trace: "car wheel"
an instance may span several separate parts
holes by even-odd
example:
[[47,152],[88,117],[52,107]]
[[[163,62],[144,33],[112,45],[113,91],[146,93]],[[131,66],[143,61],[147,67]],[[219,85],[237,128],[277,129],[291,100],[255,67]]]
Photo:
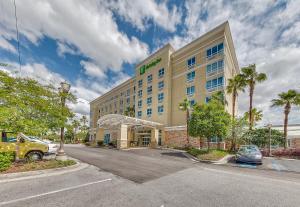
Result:
[[41,155],[43,154],[37,151],[33,151],[33,152],[28,153],[28,155],[26,156],[28,160],[33,161],[43,160],[42,159],[43,155]]

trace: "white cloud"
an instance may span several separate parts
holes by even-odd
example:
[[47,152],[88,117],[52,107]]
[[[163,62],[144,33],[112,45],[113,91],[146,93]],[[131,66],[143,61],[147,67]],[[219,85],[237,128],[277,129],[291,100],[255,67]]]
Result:
[[16,54],[17,52],[17,51],[14,46],[10,43],[4,38],[0,36],[0,48],[1,48]]
[[[59,42],[58,47],[59,54],[68,53],[74,54],[75,51],[89,58],[103,70],[109,68],[114,71],[120,71],[123,63],[127,63],[131,64],[145,57],[148,53],[148,46],[134,37],[129,37],[125,34],[119,31],[111,10],[104,7],[104,1],[85,1],[73,0],[65,1],[55,0],[51,1],[41,0],[37,1],[33,0],[22,1],[16,0],[17,7],[19,30],[21,35],[23,35],[35,44],[39,44],[39,41],[45,36],[51,37]],[[3,1],[4,7],[2,16],[7,18],[0,18],[0,24],[3,28],[0,31],[0,36],[8,36],[15,39],[15,23],[13,5],[11,1]]]
[[137,28],[143,32],[147,27],[148,21],[151,20],[157,25],[169,31],[174,32],[176,29],[176,25],[180,23],[182,15],[177,6],[173,5],[171,10],[168,9],[167,1],[163,1],[159,3],[155,1],[151,0],[135,0],[134,2],[129,0],[116,0],[112,1],[107,2],[108,7],[112,9],[122,16],[126,21],[131,23]]
[[105,74],[105,71],[97,66],[97,65],[91,62],[85,61],[80,61],[80,64],[83,66],[85,74],[89,76],[98,78],[99,79],[103,79],[107,77]]
[[[257,85],[255,92],[254,102],[256,107],[264,111],[264,118],[263,123],[271,122],[279,124],[283,122],[282,113],[282,109],[274,108],[270,108],[270,102],[279,93],[293,88],[300,89],[300,85],[297,77],[300,77],[300,65],[299,61],[300,53],[300,43],[299,29],[300,21],[299,2],[295,0],[289,1],[284,6],[284,1],[275,1],[271,0],[263,1],[258,0],[252,1],[237,1],[231,2],[222,0],[210,1],[202,1],[190,0],[185,3],[187,11],[187,16],[185,20],[186,31],[184,31],[183,36],[176,34],[173,38],[168,39],[175,48],[179,48],[213,28],[229,19],[230,25],[240,66],[242,67],[255,62],[259,71],[267,74],[269,79],[265,82]],[[239,103],[240,113],[244,113],[248,109],[249,99],[246,92],[239,97]],[[291,123],[300,122],[300,113],[299,108],[294,108],[290,116]]]

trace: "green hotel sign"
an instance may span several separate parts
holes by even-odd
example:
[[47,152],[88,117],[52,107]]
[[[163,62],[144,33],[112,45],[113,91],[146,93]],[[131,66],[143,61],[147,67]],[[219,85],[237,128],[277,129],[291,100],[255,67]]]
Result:
[[144,65],[139,68],[140,70],[140,75],[144,74],[146,71],[147,70],[152,67],[153,67],[160,62],[161,62],[161,58],[158,58],[154,60],[148,64]]

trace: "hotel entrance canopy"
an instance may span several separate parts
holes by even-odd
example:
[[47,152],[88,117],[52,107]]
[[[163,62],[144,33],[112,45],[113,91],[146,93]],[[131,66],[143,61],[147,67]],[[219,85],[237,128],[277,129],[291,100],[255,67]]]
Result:
[[107,114],[109,115],[105,115],[98,120],[97,122],[97,126],[100,128],[110,129],[117,128],[121,127],[121,125],[133,126],[137,127],[141,127],[158,128],[163,126],[163,125],[157,122],[154,122],[146,120],[136,118],[122,115],[118,114]]

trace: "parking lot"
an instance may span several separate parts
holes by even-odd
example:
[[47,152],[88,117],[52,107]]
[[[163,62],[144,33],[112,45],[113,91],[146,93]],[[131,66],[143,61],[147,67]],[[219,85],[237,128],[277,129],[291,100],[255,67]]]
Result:
[[151,180],[183,170],[194,166],[194,162],[185,157],[181,152],[170,150],[145,149],[132,149],[124,151],[122,150],[109,149],[97,148],[88,148],[81,145],[66,145],[66,152],[71,156],[84,162],[91,164],[100,168],[105,171],[107,171],[122,177],[138,183],[142,183]]

